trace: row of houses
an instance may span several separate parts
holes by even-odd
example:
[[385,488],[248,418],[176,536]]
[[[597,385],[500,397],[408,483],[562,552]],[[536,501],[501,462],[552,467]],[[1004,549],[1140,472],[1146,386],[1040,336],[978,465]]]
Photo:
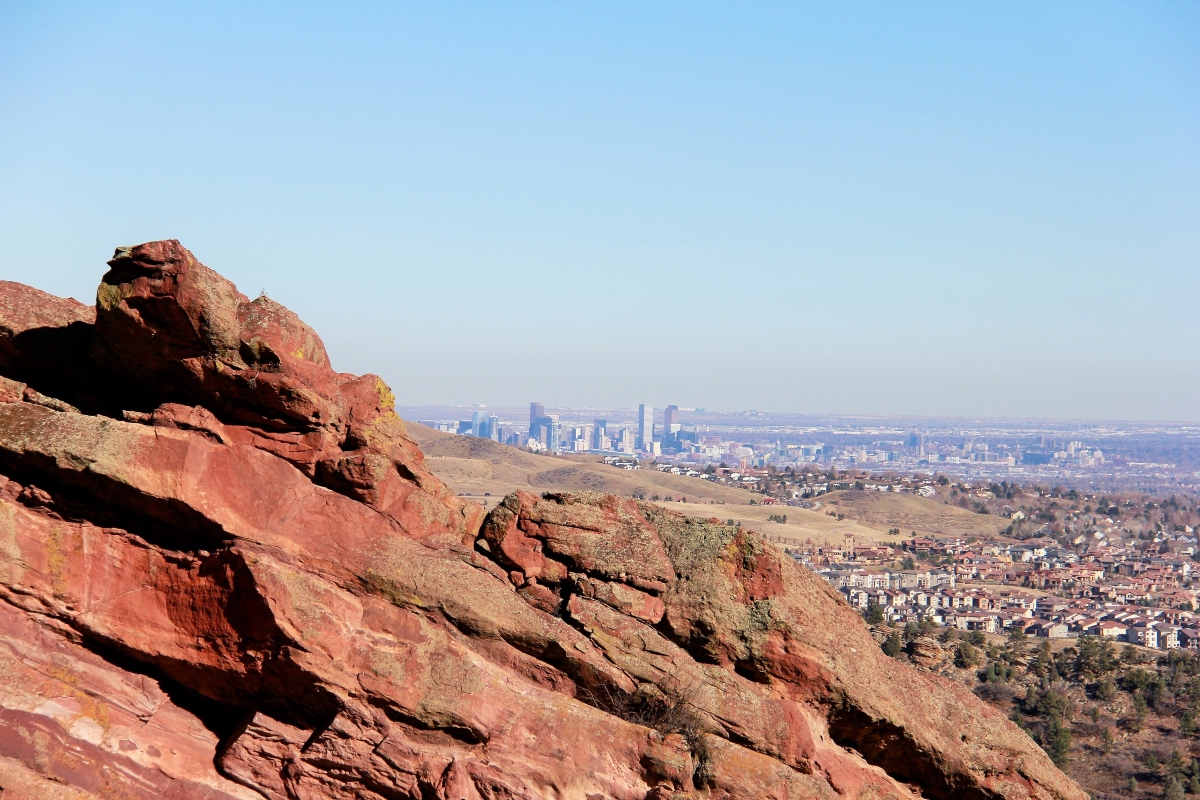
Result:
[[1200,651],[1200,616],[1188,611],[1171,614],[1165,609],[1121,606],[1105,609],[1073,610],[1066,612],[1055,608],[1059,603],[1017,592],[998,595],[977,588],[891,589],[844,586],[841,591],[852,606],[865,611],[872,603],[880,608],[886,620],[899,624],[927,620],[939,626],[998,634],[1019,630],[1030,636],[1049,638],[1092,636],[1159,649],[1184,648]]
[[827,568],[809,567],[827,579],[835,588],[904,589],[933,589],[943,586],[956,586],[956,576],[953,570],[934,569],[892,570],[866,568],[842,565],[837,565]]

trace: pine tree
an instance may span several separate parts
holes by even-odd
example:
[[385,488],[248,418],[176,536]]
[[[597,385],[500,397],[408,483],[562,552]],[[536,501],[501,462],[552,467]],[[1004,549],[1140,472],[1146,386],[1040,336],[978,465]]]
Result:
[[1063,725],[1058,717],[1051,717],[1045,734],[1043,747],[1054,763],[1060,767],[1064,765],[1070,760],[1069,755],[1071,740],[1070,729]]
[[898,657],[903,650],[903,645],[899,633],[893,631],[882,644],[882,649],[885,654],[893,658]]
[[1179,750],[1174,750],[1171,754],[1166,765],[1166,772],[1169,777],[1173,779],[1180,779],[1187,773],[1187,765],[1182,756]]

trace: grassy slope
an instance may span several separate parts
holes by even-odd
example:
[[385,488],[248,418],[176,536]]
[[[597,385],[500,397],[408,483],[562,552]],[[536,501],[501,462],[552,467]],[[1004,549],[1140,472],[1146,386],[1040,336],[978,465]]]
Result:
[[1009,520],[999,516],[978,514],[965,509],[915,495],[851,490],[834,492],[820,498],[824,508],[842,513],[847,517],[874,527],[899,527],[905,536],[910,536],[912,531],[925,535],[956,536],[994,536],[1008,527]]
[[[802,545],[809,539],[818,544],[841,545],[846,534],[853,534],[857,545],[871,541],[894,543],[903,538],[886,534],[886,528],[878,528],[848,519],[840,521],[827,515],[824,506],[818,511],[782,506],[714,506],[705,504],[672,502],[659,505],[689,516],[705,518],[716,517],[723,521],[730,519],[764,535],[771,541],[787,546]],[[787,523],[767,521],[771,515],[786,515]]]
[[[821,498],[822,506],[818,511],[778,506],[748,505],[756,496],[746,491],[698,479],[646,470],[626,471],[607,466],[594,456],[544,456],[489,441],[440,432],[410,421],[407,429],[424,451],[429,467],[457,493],[471,496],[489,509],[505,495],[514,491],[594,490],[628,496],[634,494],[673,496],[677,501],[661,505],[693,517],[732,519],[784,545],[802,545],[809,539],[818,543],[840,544],[847,533],[852,534],[860,545],[869,541],[896,542],[903,537],[889,536],[885,530],[898,525],[907,537],[912,529],[922,533],[978,535],[1004,528],[999,518],[979,515],[920,497],[872,492],[837,492]],[[768,515],[786,514],[788,523],[768,522]],[[825,512],[841,512],[848,518],[840,522]],[[689,502],[677,502],[684,496]]]
[[[472,496],[489,508],[505,495],[518,490],[538,492],[564,490],[591,490],[626,495],[636,493],[681,496],[704,503],[748,504],[755,496],[745,490],[723,486],[696,478],[662,473],[652,470],[626,471],[605,465],[595,456],[570,456],[556,457],[534,454],[490,441],[440,432],[412,422],[407,422],[409,433],[424,451],[429,468],[456,492]],[[481,497],[488,492],[492,497]]]

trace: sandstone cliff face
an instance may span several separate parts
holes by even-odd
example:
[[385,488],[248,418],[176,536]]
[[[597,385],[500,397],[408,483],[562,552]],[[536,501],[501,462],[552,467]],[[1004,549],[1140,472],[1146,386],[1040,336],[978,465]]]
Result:
[[606,494],[512,495],[489,515],[457,498],[427,470],[379,378],[335,373],[318,335],[286,309],[264,297],[251,301],[173,240],[119,249],[100,285],[94,309],[13,283],[0,283],[0,783],[3,798],[341,798],[634,800],[676,798],[1084,798],[1025,734],[961,688],[885,658],[858,617],[827,585],[751,534]]

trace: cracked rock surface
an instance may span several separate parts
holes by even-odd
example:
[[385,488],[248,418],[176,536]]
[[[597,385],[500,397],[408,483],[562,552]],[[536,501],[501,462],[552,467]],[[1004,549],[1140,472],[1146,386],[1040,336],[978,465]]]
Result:
[[883,656],[860,618],[832,589],[753,534],[609,494],[511,494],[489,514],[456,496],[427,469],[380,378],[335,373],[319,336],[293,313],[266,297],[250,300],[174,240],[118,248],[100,284],[95,308],[0,281],[0,797],[17,798],[480,800],[666,800],[670,798],[1024,798],[1084,800],[1083,794],[1022,731],[961,687]]

